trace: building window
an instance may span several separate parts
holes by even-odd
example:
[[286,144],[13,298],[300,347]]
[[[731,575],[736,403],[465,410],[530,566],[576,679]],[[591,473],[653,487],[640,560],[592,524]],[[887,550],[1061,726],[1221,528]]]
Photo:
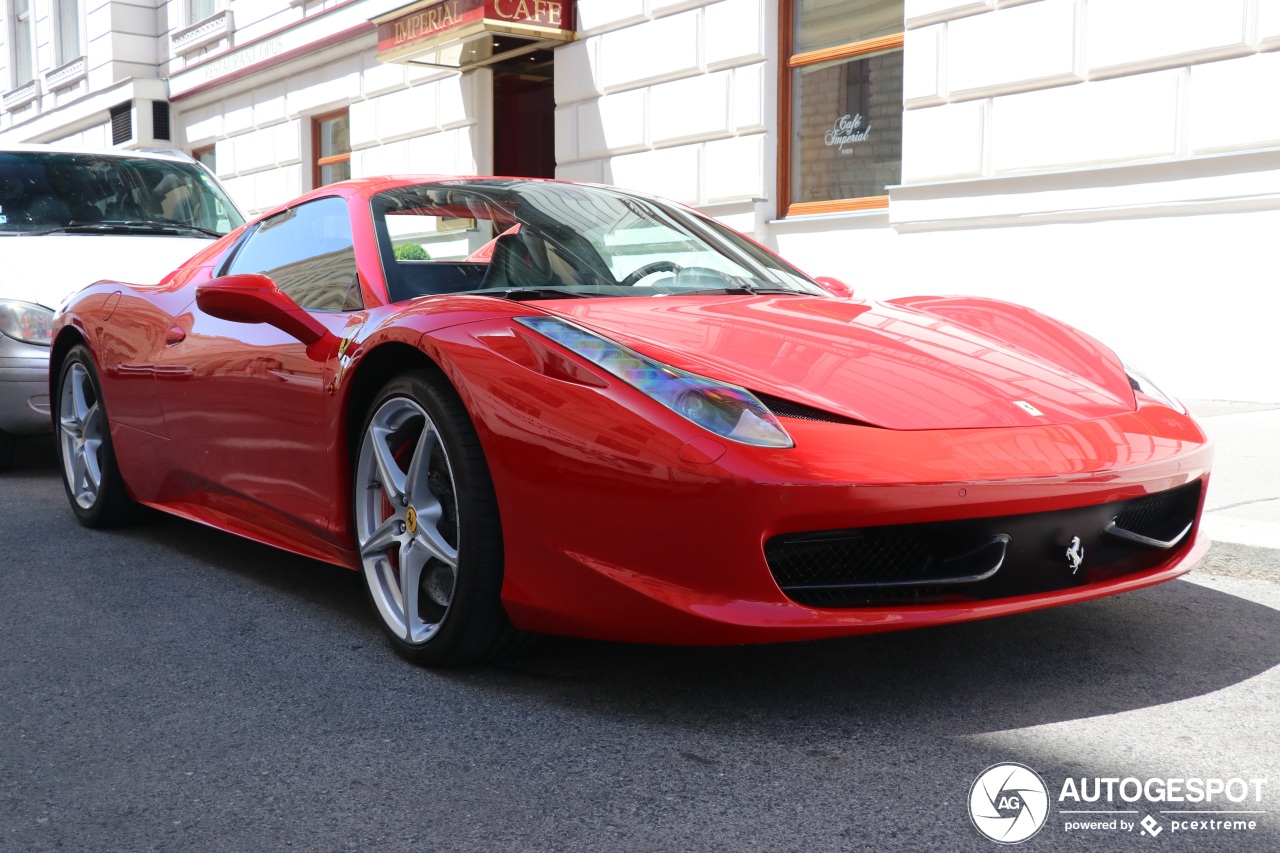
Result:
[[191,156],[208,170],[212,174],[217,175],[216,146],[208,146],[203,148],[195,149],[191,152]]
[[34,68],[31,0],[12,0],[9,17],[11,29],[11,42],[13,46],[11,80],[11,87],[16,89],[34,80]]
[[80,37],[80,0],[56,0],[57,54],[57,62],[59,66],[69,63],[83,55]]
[[779,203],[783,216],[879,208],[888,205],[887,188],[901,180],[903,40],[903,0],[783,0],[781,22],[780,128]]
[[351,178],[351,153],[349,127],[349,116],[346,110],[316,117],[312,125],[314,155],[313,186],[318,187]]
[[219,0],[186,0],[187,14],[187,20],[188,24],[194,24],[214,16],[219,10],[218,8],[220,4]]

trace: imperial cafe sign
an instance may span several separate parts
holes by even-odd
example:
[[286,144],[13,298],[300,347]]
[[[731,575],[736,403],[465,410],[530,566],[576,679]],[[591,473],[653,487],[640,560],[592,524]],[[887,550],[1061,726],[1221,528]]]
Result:
[[376,19],[378,28],[378,53],[380,59],[400,55],[437,42],[443,38],[461,37],[475,30],[486,30],[561,40],[571,38],[575,30],[573,0],[440,0],[427,4],[416,4],[407,12],[401,12]]

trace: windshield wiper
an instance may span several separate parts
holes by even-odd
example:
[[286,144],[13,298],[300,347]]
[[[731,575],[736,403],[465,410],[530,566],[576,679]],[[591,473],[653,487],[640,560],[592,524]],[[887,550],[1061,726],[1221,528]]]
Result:
[[220,232],[216,230],[190,224],[167,220],[162,220],[156,223],[149,222],[146,224],[157,224],[164,227],[169,227],[198,233],[216,238],[220,238],[225,236],[225,232]]
[[676,296],[721,294],[732,295],[789,294],[804,295],[801,291],[784,287],[772,286],[763,287],[745,282],[740,282],[722,287],[685,290],[673,290],[668,295]]
[[543,287],[510,287],[506,288],[481,289],[467,292],[475,295],[494,296],[519,301],[528,301],[542,299],[577,298],[585,298],[596,294],[583,293],[565,288]]
[[147,220],[119,220],[91,221],[73,220],[69,224],[38,231],[24,232],[30,235],[44,235],[56,233],[169,233],[192,232],[213,237],[223,237],[222,233],[214,230],[179,222]]

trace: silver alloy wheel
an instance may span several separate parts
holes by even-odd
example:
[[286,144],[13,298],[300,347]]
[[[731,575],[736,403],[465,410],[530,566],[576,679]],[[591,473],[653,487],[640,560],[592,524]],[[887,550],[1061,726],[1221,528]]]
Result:
[[73,498],[82,509],[91,509],[97,502],[102,481],[102,463],[101,456],[105,420],[92,378],[83,364],[73,363],[67,371],[60,391],[59,420],[59,441],[65,475]]
[[357,538],[365,576],[375,603],[389,630],[410,644],[423,644],[437,633],[452,603],[457,581],[459,512],[452,466],[435,424],[420,405],[408,397],[393,397],[382,404],[373,415],[362,441],[356,471],[355,517]]

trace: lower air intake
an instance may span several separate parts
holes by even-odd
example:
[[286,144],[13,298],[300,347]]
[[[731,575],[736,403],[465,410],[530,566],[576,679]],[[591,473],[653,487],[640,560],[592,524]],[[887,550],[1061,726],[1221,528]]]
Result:
[[[1148,547],[1105,533],[1109,523],[1154,539],[1169,539],[1195,521],[1202,485],[1199,480],[1178,488],[1137,498],[1049,512],[976,519],[780,535],[767,541],[764,554],[774,578],[789,599],[814,607],[852,607],[897,603],[984,600],[1056,590],[1119,577],[1154,568],[1189,547],[1194,537],[1188,535],[1172,550]],[[974,567],[974,555],[991,554],[990,545],[1004,536],[1007,544],[996,560]],[[1076,567],[1066,553],[1078,537],[1084,560]],[[996,572],[980,571],[983,565],[998,565]]]

